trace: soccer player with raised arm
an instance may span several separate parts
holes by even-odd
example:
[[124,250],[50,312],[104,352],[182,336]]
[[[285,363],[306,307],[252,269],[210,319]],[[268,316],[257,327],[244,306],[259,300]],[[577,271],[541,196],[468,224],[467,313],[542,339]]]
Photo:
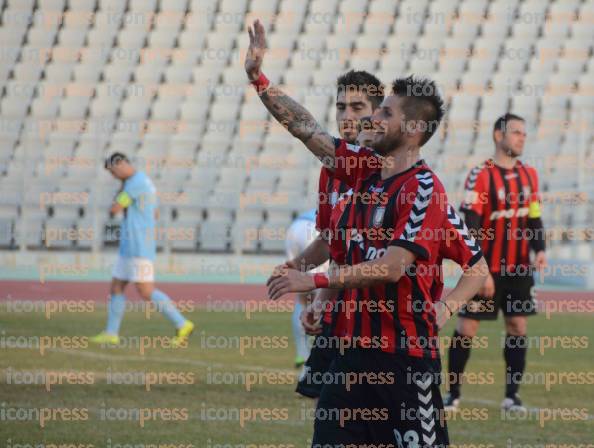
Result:
[[120,229],[120,237],[119,254],[113,269],[107,322],[105,330],[90,340],[94,343],[108,345],[117,345],[119,341],[119,331],[125,308],[125,289],[129,282],[133,282],[139,294],[145,301],[154,303],[156,309],[164,314],[176,328],[176,334],[172,341],[173,347],[184,347],[195,325],[183,316],[165,293],[155,288],[154,281],[154,260],[156,255],[155,226],[157,210],[157,201],[156,190],[150,178],[143,172],[135,169],[126,156],[121,153],[113,153],[105,162],[105,168],[110,171],[113,177],[123,182],[122,190],[118,193],[109,211],[114,215],[123,212],[124,216]]
[[[322,166],[320,173],[318,187],[318,206],[315,224],[319,236],[303,250],[290,256],[285,266],[306,271],[311,271],[319,266],[323,266],[326,262],[343,264],[333,249],[340,244],[340,238],[330,224],[332,214],[340,212],[336,207],[343,197],[347,196],[353,191],[347,184],[334,176],[332,170]],[[353,144],[359,132],[361,118],[369,116],[379,105],[383,99],[384,86],[377,78],[368,72],[351,70],[338,77],[336,99],[336,120],[340,137]],[[311,398],[318,398],[323,383],[317,378],[327,370],[336,351],[326,345],[323,339],[328,336],[332,317],[332,307],[338,291],[322,289],[315,293],[321,295],[315,303],[326,303],[324,312],[320,309],[320,332],[316,330],[313,345],[302,374],[299,379],[296,392]],[[303,333],[299,316],[302,307],[300,303],[299,310],[295,309],[293,316],[294,327],[296,321]]]
[[[444,400],[446,408],[454,410],[459,406],[461,381],[467,361],[470,355],[471,339],[476,335],[481,320],[496,320],[501,309],[505,319],[506,337],[503,350],[506,367],[506,388],[501,407],[506,410],[522,410],[523,406],[518,392],[526,362],[527,340],[527,317],[536,312],[533,290],[534,283],[533,276],[534,269],[540,270],[546,266],[544,230],[541,215],[537,172],[534,168],[523,163],[519,159],[523,153],[526,137],[525,120],[519,116],[508,113],[498,118],[494,124],[493,135],[495,150],[494,156],[471,170],[465,183],[466,197],[460,208],[469,227],[478,237],[489,266],[490,273],[484,286],[471,303],[461,309],[449,352],[449,393]],[[534,262],[530,261],[530,250],[534,251]]]
[[[289,292],[304,292],[319,288],[341,289],[339,301],[343,304],[333,325],[333,334],[341,343],[341,356],[334,357],[329,374],[358,379],[353,383],[332,382],[323,386],[316,411],[312,446],[352,444],[405,446],[446,447],[449,442],[445,423],[440,414],[443,409],[439,388],[440,364],[437,340],[438,330],[454,311],[476,294],[486,279],[485,263],[479,246],[469,234],[464,224],[449,204],[441,182],[420,157],[420,149],[436,131],[443,115],[443,104],[433,82],[412,77],[394,80],[392,90],[372,116],[374,135],[372,146],[382,157],[382,164],[375,158],[360,158],[371,151],[330,136],[304,108],[268,82],[261,69],[266,46],[264,27],[258,20],[249,28],[250,44],[245,65],[248,76],[257,90],[263,103],[274,117],[353,189],[353,197],[344,213],[347,217],[346,264],[326,274],[310,274],[291,269],[276,273],[268,280],[269,298],[276,299]],[[441,301],[434,288],[441,282],[441,247],[448,247],[448,256],[464,268],[464,272],[455,288]]]

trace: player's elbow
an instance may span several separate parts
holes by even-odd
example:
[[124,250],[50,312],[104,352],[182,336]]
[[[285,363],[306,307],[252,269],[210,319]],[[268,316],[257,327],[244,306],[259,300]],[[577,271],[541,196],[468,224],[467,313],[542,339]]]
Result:
[[471,276],[476,279],[477,284],[479,284],[479,289],[483,285],[487,278],[489,274],[489,268],[487,263],[484,257],[481,257],[472,267],[468,272],[467,270],[467,275]]
[[489,274],[489,267],[486,260],[482,255],[475,265],[480,273],[481,276],[486,278]]
[[388,275],[386,279],[388,282],[392,283],[396,283],[402,278],[402,274],[396,270],[395,269],[393,273],[391,269],[390,271],[391,271]]

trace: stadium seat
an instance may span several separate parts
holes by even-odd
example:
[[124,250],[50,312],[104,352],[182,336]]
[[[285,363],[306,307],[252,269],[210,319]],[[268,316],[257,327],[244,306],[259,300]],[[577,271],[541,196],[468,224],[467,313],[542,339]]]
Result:
[[203,252],[226,252],[230,251],[232,239],[231,231],[231,227],[228,221],[220,220],[207,220],[200,224],[199,233],[199,250]]
[[[436,80],[448,99],[447,132],[430,140],[431,162],[443,163],[446,152],[466,161],[490,153],[492,120],[508,109],[526,117],[530,125],[536,127],[534,148],[550,156],[562,157],[579,143],[592,153],[592,95],[594,91],[592,50],[594,1],[493,0],[419,0],[396,2],[385,0],[316,0],[309,2],[246,0],[50,0],[46,1],[16,0],[1,2],[0,41],[16,50],[7,52],[0,67],[0,117],[13,123],[10,129],[0,129],[0,183],[19,181],[28,171],[57,188],[97,176],[97,202],[110,204],[114,182],[99,167],[107,152],[120,149],[150,164],[158,186],[184,191],[196,201],[201,191],[224,191],[230,195],[227,203],[200,204],[198,216],[179,216],[180,225],[201,225],[203,209],[214,210],[192,240],[171,242],[172,251],[204,250],[225,251],[233,249],[281,253],[283,242],[260,234],[246,248],[236,242],[237,233],[248,221],[261,231],[271,224],[284,226],[293,214],[309,207],[314,200],[320,163],[274,122],[253,92],[247,89],[241,61],[248,41],[243,23],[259,15],[270,30],[269,46],[278,56],[265,62],[269,79],[282,82],[332,132],[336,132],[333,101],[336,78],[349,67],[369,69],[388,82],[400,73],[427,74]],[[232,206],[266,192],[285,195],[286,200],[262,204],[235,220]],[[85,124],[87,131],[35,133],[36,121],[59,119]],[[45,170],[42,161],[64,156],[76,159],[82,163]],[[576,182],[557,169],[546,186],[575,186]],[[0,226],[18,225],[12,203],[0,212]],[[43,226],[47,210],[33,209],[30,198],[25,202],[36,227]],[[220,242],[207,241],[208,232],[223,221],[228,225]],[[87,206],[83,218],[64,216],[58,207],[50,220],[73,219],[73,225],[88,224]],[[63,22],[43,20],[35,12],[65,13]],[[583,133],[578,141],[559,124],[565,119]],[[30,20],[31,27],[14,26],[8,18],[17,13]],[[444,183],[457,189],[460,180],[448,172]],[[70,248],[91,249],[89,241],[73,246],[64,241],[55,244]],[[324,88],[329,95],[307,92],[310,85]],[[333,22],[315,20],[325,15],[338,18]],[[0,235],[0,245],[11,244],[7,235]],[[40,60],[41,50],[54,55]],[[467,123],[479,120],[476,131]]]

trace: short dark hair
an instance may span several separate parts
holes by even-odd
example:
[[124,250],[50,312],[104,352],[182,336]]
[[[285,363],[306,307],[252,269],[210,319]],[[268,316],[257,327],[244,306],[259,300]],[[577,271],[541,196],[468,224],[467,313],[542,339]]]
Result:
[[124,161],[129,163],[129,160],[125,154],[118,152],[116,152],[111,154],[108,158],[106,158],[104,166],[106,170],[113,166],[118,165],[120,162]]
[[377,77],[366,71],[360,70],[361,71],[350,70],[340,76],[337,80],[337,94],[343,91],[356,91],[365,93],[372,105],[373,109],[376,109],[380,105],[384,98],[385,87]]
[[510,113],[506,113],[498,118],[494,123],[493,132],[499,130],[504,133],[506,132],[507,128],[507,123],[514,120],[519,121],[525,122],[525,119],[517,115]]
[[437,130],[444,115],[444,102],[440,94],[434,81],[427,78],[412,75],[405,78],[398,78],[393,81],[392,90],[393,95],[406,98],[403,108],[404,115],[407,121],[411,120],[424,122],[426,126],[424,130],[424,135],[421,141],[421,147],[430,139]]

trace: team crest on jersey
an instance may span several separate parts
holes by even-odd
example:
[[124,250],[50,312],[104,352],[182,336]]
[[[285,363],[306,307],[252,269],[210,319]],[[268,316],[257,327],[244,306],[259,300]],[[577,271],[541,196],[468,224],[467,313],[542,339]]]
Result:
[[378,207],[375,209],[372,221],[372,225],[375,227],[379,227],[382,225],[384,216],[385,214],[385,207],[381,206],[383,207]]
[[502,201],[505,200],[505,190],[504,188],[500,188],[497,193],[498,199]]

